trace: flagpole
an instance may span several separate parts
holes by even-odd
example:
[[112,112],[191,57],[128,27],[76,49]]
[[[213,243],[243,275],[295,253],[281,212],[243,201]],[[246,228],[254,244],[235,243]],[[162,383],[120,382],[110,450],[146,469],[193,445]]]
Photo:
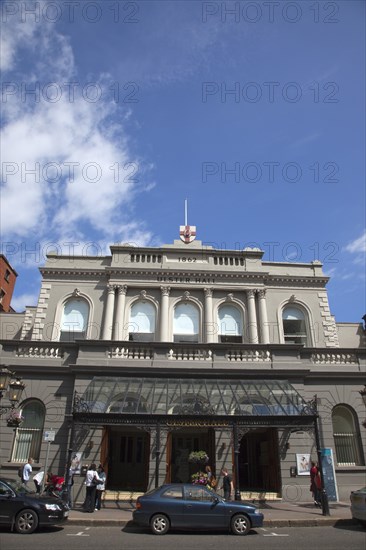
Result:
[[187,207],[187,199],[185,199],[185,226],[189,225],[188,224]]

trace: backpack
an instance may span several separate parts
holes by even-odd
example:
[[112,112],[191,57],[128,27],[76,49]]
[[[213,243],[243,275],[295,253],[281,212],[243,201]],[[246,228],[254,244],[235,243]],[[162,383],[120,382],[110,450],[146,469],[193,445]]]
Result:
[[21,466],[20,466],[17,473],[19,478],[23,479],[23,475],[24,465],[23,465]]

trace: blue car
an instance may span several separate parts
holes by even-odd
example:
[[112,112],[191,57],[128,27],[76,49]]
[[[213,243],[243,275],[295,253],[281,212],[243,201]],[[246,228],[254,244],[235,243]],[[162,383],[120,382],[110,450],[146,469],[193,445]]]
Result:
[[236,535],[245,535],[253,528],[257,528],[263,526],[263,515],[254,505],[238,501],[227,501],[220,497],[205,486],[188,484],[167,484],[148,492],[142,496],[138,497],[133,515],[134,521],[140,525],[149,527],[154,534],[161,535],[167,533],[169,529],[178,529],[201,530],[207,529],[224,530],[229,530]]

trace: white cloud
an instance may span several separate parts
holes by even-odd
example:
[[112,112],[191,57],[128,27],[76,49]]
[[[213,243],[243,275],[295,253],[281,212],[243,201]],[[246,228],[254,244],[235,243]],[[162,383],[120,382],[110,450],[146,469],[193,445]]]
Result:
[[[147,169],[139,166],[141,160],[133,158],[129,148],[129,139],[123,126],[125,119],[119,110],[120,106],[103,96],[95,102],[85,99],[79,91],[71,102],[68,89],[62,85],[66,82],[78,82],[72,49],[67,38],[56,32],[54,26],[45,24],[36,29],[28,25],[25,35],[32,38],[32,47],[37,53],[32,70],[23,76],[22,82],[15,78],[18,92],[8,96],[4,108],[4,125],[2,131],[2,190],[1,213],[2,233],[6,238],[42,240],[49,238],[58,240],[64,235],[87,241],[87,231],[97,232],[101,239],[121,240],[138,240],[145,244],[151,237],[140,222],[130,220],[129,207],[137,192],[143,189],[142,184],[137,180]],[[19,52],[24,44],[24,37],[14,26],[12,32],[5,32],[4,65],[6,69],[15,71]],[[45,83],[55,83],[54,90],[63,92],[56,102],[46,100],[41,92]],[[30,95],[23,98],[20,89],[25,84],[29,86],[42,86],[38,102]],[[90,92],[109,86],[108,75],[102,74]],[[152,184],[148,182],[146,188],[150,189]],[[16,73],[10,73],[10,79]]]
[[34,294],[30,293],[23,294],[18,296],[13,296],[12,298],[11,305],[14,310],[18,312],[20,312],[24,311],[26,306],[32,306],[37,303],[38,299],[39,292],[35,292]]
[[348,244],[345,248],[347,252],[354,253],[365,253],[366,251],[366,231],[364,231],[364,233],[353,241]]

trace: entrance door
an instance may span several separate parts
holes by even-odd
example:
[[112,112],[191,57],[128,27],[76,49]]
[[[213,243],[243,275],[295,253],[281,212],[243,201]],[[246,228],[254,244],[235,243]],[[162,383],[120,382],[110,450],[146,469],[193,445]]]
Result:
[[195,464],[191,464],[187,461],[191,451],[205,451],[210,458],[209,465],[214,469],[213,459],[214,455],[214,435],[213,430],[209,430],[191,431],[182,429],[182,430],[171,433],[171,443],[170,466],[170,481],[173,483],[185,483],[190,482],[192,474],[198,471],[199,467]]
[[144,492],[147,490],[148,476],[149,434],[140,430],[133,430],[129,431],[117,429],[111,429],[109,439],[108,474],[108,478],[107,483],[108,489],[115,490],[138,491]]
[[279,461],[278,440],[277,429],[273,428],[267,429],[266,428],[249,431],[242,439],[240,445],[239,464],[240,490],[245,491],[249,490],[258,491],[280,492]]

